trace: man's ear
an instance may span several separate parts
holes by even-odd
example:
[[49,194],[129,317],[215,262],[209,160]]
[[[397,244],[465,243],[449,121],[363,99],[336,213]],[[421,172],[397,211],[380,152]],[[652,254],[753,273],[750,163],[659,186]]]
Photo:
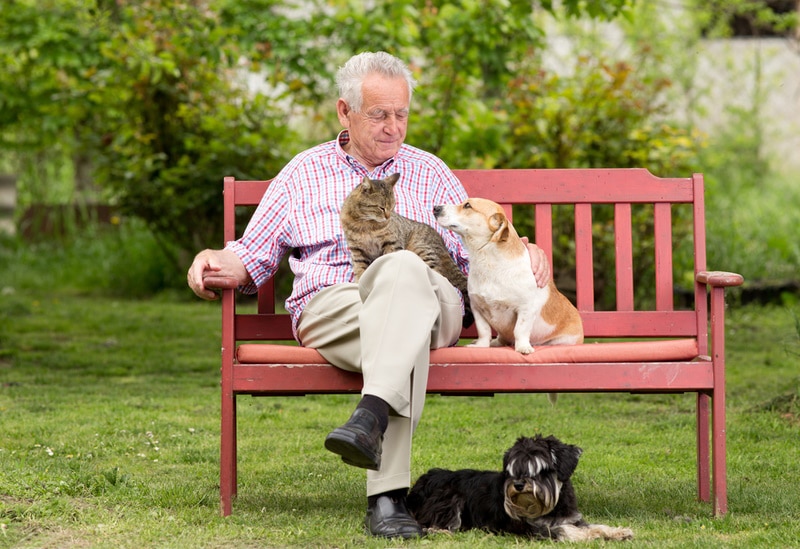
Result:
[[344,99],[340,98],[337,102],[336,106],[337,114],[339,121],[342,127],[349,130],[350,124],[349,115],[351,111],[350,107]]

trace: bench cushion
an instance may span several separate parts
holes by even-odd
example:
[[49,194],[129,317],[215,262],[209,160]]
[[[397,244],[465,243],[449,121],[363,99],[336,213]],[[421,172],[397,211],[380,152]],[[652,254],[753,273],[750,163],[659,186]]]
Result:
[[[431,364],[523,364],[641,362],[687,361],[698,357],[698,348],[696,339],[678,339],[626,342],[588,343],[577,345],[549,346],[537,346],[534,353],[523,355],[509,347],[499,348],[475,348],[462,346],[438,349],[431,352]],[[240,345],[237,350],[237,360],[244,364],[327,364],[326,360],[314,349],[282,344],[253,343]]]

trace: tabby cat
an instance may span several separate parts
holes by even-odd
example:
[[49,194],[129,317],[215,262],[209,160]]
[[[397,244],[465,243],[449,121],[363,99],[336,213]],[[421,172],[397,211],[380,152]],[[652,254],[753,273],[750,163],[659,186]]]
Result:
[[386,254],[405,249],[413,252],[423,259],[428,266],[448,279],[454,287],[460,290],[464,299],[466,314],[464,318],[464,326],[470,325],[472,320],[467,289],[467,279],[450,255],[440,234],[429,225],[403,217],[394,211],[395,206],[394,187],[400,176],[396,173],[386,178],[375,180],[365,177],[344,201],[340,215],[345,237],[350,250],[355,279],[359,279],[368,266],[376,259]]

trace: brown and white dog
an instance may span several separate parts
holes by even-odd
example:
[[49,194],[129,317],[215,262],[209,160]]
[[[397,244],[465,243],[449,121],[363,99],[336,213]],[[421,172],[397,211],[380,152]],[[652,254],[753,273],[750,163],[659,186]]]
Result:
[[[480,347],[513,345],[516,351],[526,355],[534,351],[533,346],[583,343],[583,327],[578,311],[566,297],[558,291],[552,279],[543,289],[539,287],[532,272],[527,248],[506,216],[502,207],[493,201],[480,198],[470,198],[459,205],[440,205],[434,207],[434,215],[440,225],[460,235],[470,257],[468,288],[479,338],[470,345]],[[492,341],[492,328],[498,336]]]

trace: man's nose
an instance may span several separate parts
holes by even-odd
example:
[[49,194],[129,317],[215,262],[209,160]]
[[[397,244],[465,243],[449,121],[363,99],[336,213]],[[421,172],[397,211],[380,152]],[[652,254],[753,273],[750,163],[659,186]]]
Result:
[[399,122],[397,117],[393,114],[391,114],[386,116],[384,123],[384,130],[388,133],[396,133],[399,126]]

